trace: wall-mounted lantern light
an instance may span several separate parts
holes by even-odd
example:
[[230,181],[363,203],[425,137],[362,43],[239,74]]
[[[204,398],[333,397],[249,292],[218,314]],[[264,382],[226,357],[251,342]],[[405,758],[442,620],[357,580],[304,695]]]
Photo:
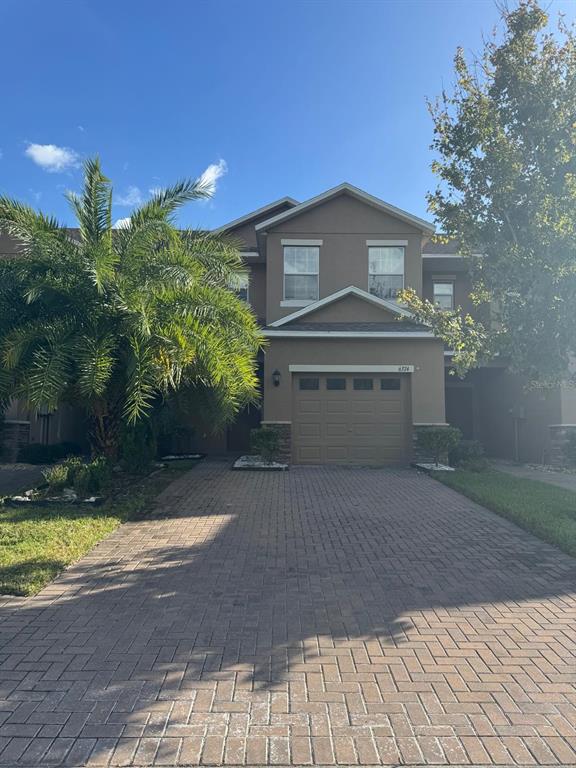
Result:
[[272,374],[272,379],[273,385],[274,387],[278,387],[280,385],[281,375],[279,370],[275,369]]

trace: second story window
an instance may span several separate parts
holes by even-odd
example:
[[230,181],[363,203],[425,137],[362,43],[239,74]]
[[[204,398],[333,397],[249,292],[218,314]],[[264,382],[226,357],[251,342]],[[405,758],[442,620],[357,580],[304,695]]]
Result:
[[235,273],[232,283],[231,288],[237,295],[241,299],[249,303],[249,272],[245,271]]
[[454,310],[454,282],[446,280],[442,281],[433,281],[433,300],[435,305],[444,310]]
[[318,277],[319,257],[319,248],[315,246],[284,246],[284,300],[291,301],[313,302],[319,298],[319,281]]
[[404,286],[404,246],[378,246],[369,248],[369,290],[371,294],[383,299],[395,299],[398,293]]

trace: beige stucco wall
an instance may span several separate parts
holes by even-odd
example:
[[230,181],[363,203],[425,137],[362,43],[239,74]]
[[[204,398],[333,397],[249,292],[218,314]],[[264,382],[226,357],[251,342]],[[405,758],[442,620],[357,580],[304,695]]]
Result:
[[265,319],[266,305],[266,265],[262,263],[252,264],[247,265],[249,274],[249,302],[254,312],[259,320],[264,323]]
[[563,386],[560,390],[560,412],[561,424],[576,424],[576,387]]
[[[314,323],[325,322],[395,322],[399,317],[383,308],[358,297],[350,295],[331,303],[295,320],[294,323],[303,322],[310,322]],[[284,326],[287,330],[291,324],[287,324]]]
[[406,240],[405,261],[405,286],[414,288],[419,294],[422,288],[421,255],[421,232],[410,225],[348,195],[342,195],[331,199],[301,214],[270,229],[267,236],[267,323],[272,322],[294,311],[294,307],[282,307],[283,291],[283,252],[282,239],[323,239],[319,254],[319,298],[323,298],[345,287],[352,285],[368,291],[368,251],[367,240]]
[[476,312],[475,308],[470,299],[470,294],[472,290],[472,286],[470,278],[467,272],[454,268],[454,264],[448,260],[444,260],[440,263],[433,259],[434,263],[432,267],[428,262],[424,264],[423,279],[423,297],[431,301],[433,300],[433,284],[436,280],[439,282],[443,280],[454,282],[454,299],[456,307],[460,306],[464,311],[472,313]]
[[[434,340],[405,340],[323,339],[278,339],[272,340],[265,354],[264,375],[264,410],[263,417],[264,421],[287,422],[292,421],[291,376],[288,365],[302,364],[335,365],[415,365],[415,370],[412,375],[412,417],[414,423],[445,423],[444,390],[444,362],[442,344]],[[272,373],[276,368],[281,374],[281,385],[275,388],[272,383]]]
[[488,454],[495,457],[514,458],[514,413],[522,415],[518,423],[519,433],[519,460],[523,462],[546,462],[549,458],[549,425],[561,423],[561,395],[559,389],[551,390],[526,389],[526,380],[520,376],[506,372],[505,368],[484,368],[472,373],[471,380],[475,382],[478,405],[478,439],[483,443]]

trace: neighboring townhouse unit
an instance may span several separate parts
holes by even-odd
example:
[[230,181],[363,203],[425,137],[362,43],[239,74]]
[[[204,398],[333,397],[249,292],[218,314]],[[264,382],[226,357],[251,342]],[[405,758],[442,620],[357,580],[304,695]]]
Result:
[[[246,409],[224,434],[210,435],[206,425],[197,424],[193,442],[180,448],[219,453],[248,451],[250,429],[261,423],[275,425],[282,431],[283,450],[295,463],[406,464],[412,459],[414,439],[420,427],[450,423],[459,427],[465,438],[480,440],[492,456],[536,462],[558,460],[562,436],[576,421],[576,393],[572,390],[527,391],[521,379],[506,372],[505,361],[489,363],[461,380],[450,374],[450,353],[428,328],[418,324],[396,298],[398,291],[407,286],[446,309],[461,306],[472,311],[467,263],[458,253],[457,245],[432,243],[433,225],[345,183],[300,204],[288,196],[217,229],[240,243],[245,269],[239,293],[252,306],[268,342],[260,361],[262,407]],[[19,430],[27,419],[32,423],[31,440],[38,439],[37,416],[29,417],[13,406]],[[63,421],[57,414],[48,440],[66,439],[58,425]]]

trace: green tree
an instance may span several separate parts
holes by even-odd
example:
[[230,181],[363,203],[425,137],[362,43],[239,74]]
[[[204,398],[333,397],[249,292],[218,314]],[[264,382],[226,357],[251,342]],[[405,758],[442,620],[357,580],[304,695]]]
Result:
[[67,229],[52,218],[10,198],[0,196],[0,230],[17,240],[19,253],[0,262],[0,383],[2,399],[23,398],[32,406],[54,408],[65,402],[83,406],[89,418],[92,452],[116,459],[122,427],[149,417],[154,406],[175,391],[200,389],[211,392],[224,419],[258,396],[254,361],[263,341],[251,309],[230,290],[242,263],[235,245],[220,236],[198,231],[176,229],[174,218],[178,209],[188,201],[209,197],[212,189],[203,180],[184,181],[157,193],[134,212],[118,230],[112,227],[112,188],[97,159],[86,161],[82,195],[67,195],[78,221],[78,230]]
[[554,385],[569,378],[569,366],[576,353],[576,41],[573,31],[561,23],[556,33],[546,31],[548,17],[535,0],[522,0],[512,11],[503,11],[504,32],[502,40],[490,39],[479,59],[468,64],[461,49],[455,55],[456,84],[452,94],[445,94],[430,107],[434,123],[433,148],[437,155],[432,168],[439,178],[438,188],[428,196],[429,207],[446,236],[456,238],[469,261],[474,288],[472,298],[479,305],[486,303],[490,308],[491,322],[483,325],[461,317],[461,312],[448,313],[432,308],[413,295],[405,297],[419,318],[431,324],[457,352],[456,363],[461,373],[478,362],[480,358],[497,354],[536,385]]

